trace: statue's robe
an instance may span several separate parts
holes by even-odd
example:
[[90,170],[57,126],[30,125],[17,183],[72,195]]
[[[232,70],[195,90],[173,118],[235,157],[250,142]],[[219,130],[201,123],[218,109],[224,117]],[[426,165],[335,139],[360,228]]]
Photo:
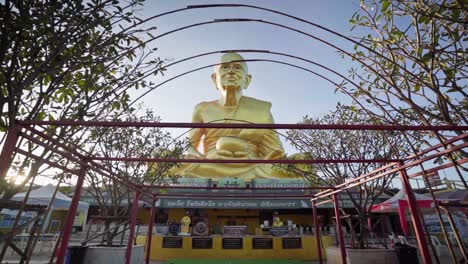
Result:
[[[238,159],[278,159],[284,154],[284,150],[277,134],[274,130],[264,129],[228,129],[209,128],[205,129],[195,129],[191,134],[191,143],[195,148],[201,145],[201,151],[207,159],[236,159],[236,157],[228,157],[217,154],[216,145],[219,139],[225,137],[234,138],[247,146],[248,153],[248,157],[243,157]],[[239,101],[238,105],[231,107],[221,107],[217,101],[203,102],[196,106],[195,112],[199,116],[193,122],[216,123],[248,123],[265,124],[275,123],[270,111],[271,107],[271,103],[255,99],[250,97],[242,96]],[[179,174],[185,177],[200,177],[216,179],[216,178],[235,177],[246,180],[250,180],[256,178],[276,178],[279,176],[274,174],[271,164],[220,164],[200,163],[196,164],[184,165],[181,169]]]

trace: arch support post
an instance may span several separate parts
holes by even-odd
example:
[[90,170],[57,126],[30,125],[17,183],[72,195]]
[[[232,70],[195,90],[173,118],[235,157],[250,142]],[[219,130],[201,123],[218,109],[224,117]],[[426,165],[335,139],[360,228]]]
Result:
[[[406,193],[409,210],[411,214],[411,218],[415,231],[416,238],[418,243],[418,247],[421,255],[423,263],[428,264],[432,264],[432,260],[430,254],[422,226],[422,222],[416,204],[416,199],[411,187],[409,180],[406,169],[402,168],[401,167],[399,171],[403,187]],[[400,167],[404,164],[401,161],[398,166]]]
[[152,206],[150,214],[150,222],[148,228],[147,240],[146,247],[146,254],[145,263],[148,264],[150,263],[150,258],[152,239],[153,227],[154,223],[155,211],[156,211],[155,204],[157,200],[157,198],[155,197],[153,197],[152,204]]
[[57,256],[57,264],[64,264],[68,246],[69,240],[70,239],[74,221],[78,207],[79,202],[81,194],[82,188],[86,174],[87,169],[85,165],[81,165],[77,181],[75,188],[74,193],[70,206],[64,226],[62,237],[59,248]]
[[341,222],[340,210],[338,202],[338,196],[335,192],[335,194],[333,194],[333,200],[335,213],[337,228],[337,233],[339,244],[340,251],[341,253],[342,263],[345,264],[347,263],[346,259],[347,259],[343,233]]
[[462,240],[458,231],[458,229],[455,223],[451,213],[450,214],[449,208],[447,208],[443,206],[438,206],[443,210],[444,210],[447,216],[449,223],[458,245],[463,257],[466,263],[467,262],[468,264],[468,259],[466,251],[463,240]]
[[126,252],[125,257],[125,262],[126,264],[130,264],[131,262],[131,258],[134,241],[135,231],[135,227],[137,220],[138,208],[138,204],[139,198],[141,193],[140,190],[137,190],[134,195],[134,197],[130,213],[130,226],[129,235]]
[[314,200],[312,201],[313,217],[314,217],[315,233],[316,241],[319,264],[323,264],[322,253],[321,237],[320,228],[317,210],[316,203],[316,201]]

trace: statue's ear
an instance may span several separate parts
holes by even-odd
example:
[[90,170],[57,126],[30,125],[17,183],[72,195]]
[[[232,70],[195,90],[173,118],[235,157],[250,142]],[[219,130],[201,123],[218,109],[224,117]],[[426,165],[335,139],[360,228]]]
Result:
[[246,90],[248,86],[249,86],[252,79],[252,77],[249,73],[246,77],[244,90],[245,88]]
[[217,83],[217,75],[216,73],[212,73],[211,77],[213,84],[216,90],[217,88],[218,90]]

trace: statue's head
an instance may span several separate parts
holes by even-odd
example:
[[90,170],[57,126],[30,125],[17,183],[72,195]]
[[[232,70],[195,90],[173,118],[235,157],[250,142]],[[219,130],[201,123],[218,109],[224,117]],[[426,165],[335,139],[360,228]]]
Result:
[[237,90],[246,89],[250,83],[252,77],[248,73],[248,68],[246,63],[242,61],[244,58],[238,54],[233,52],[224,54],[221,58],[220,65],[215,66],[214,72],[211,77],[214,85],[225,97],[228,89]]

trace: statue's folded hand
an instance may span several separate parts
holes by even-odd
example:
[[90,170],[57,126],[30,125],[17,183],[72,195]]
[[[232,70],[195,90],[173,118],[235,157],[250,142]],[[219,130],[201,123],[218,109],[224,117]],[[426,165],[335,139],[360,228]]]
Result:
[[242,129],[239,135],[239,138],[247,141],[256,142],[261,142],[265,133],[266,130],[260,129]]
[[220,150],[216,150],[216,154],[220,156],[229,157],[233,157],[234,153],[233,155],[233,152],[225,150],[219,149]]
[[229,156],[231,156],[236,152],[247,152],[248,150],[248,146],[245,140],[233,137],[220,137],[217,141],[216,145],[216,149],[218,153],[226,151],[230,153]]
[[233,154],[234,157],[237,158],[247,158],[249,153],[245,151],[235,151]]

